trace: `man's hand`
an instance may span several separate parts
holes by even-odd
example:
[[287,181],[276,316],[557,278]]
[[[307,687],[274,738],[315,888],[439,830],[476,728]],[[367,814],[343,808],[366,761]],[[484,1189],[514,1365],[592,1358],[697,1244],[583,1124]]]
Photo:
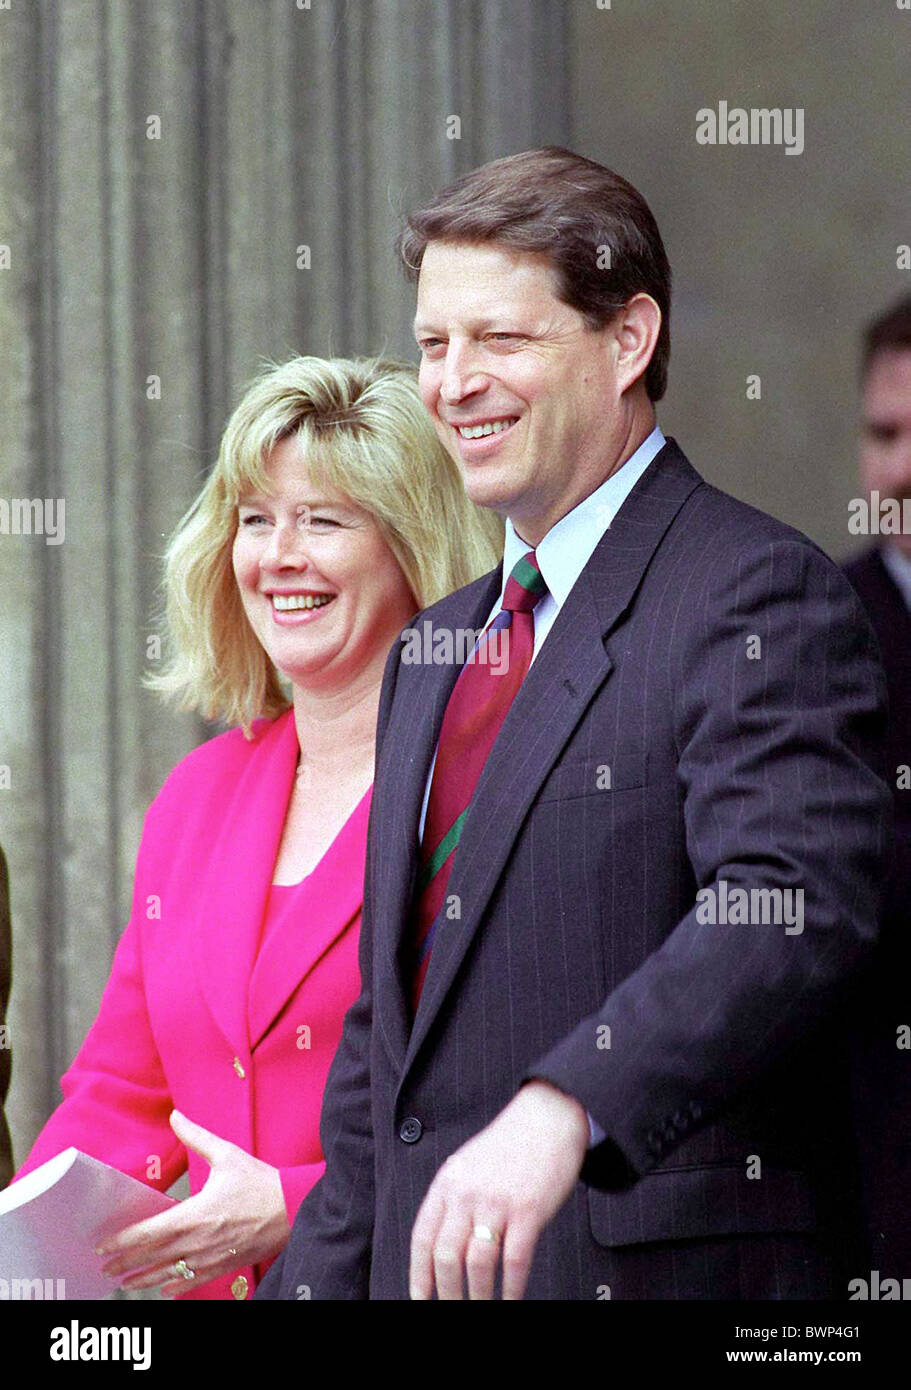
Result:
[[161,1293],[168,1298],[187,1292],[189,1281],[174,1271],[178,1259],[194,1272],[193,1285],[200,1285],[245,1265],[254,1264],[275,1254],[286,1243],[290,1230],[279,1171],[209,1131],[174,1110],[170,1124],[180,1140],[210,1163],[210,1174],[202,1190],[166,1212],[127,1227],[99,1248],[110,1257],[103,1272],[113,1278],[128,1273],[121,1286],[127,1290],[163,1285]]
[[502,1298],[513,1300],[523,1298],[538,1235],[568,1197],[577,1181],[589,1142],[588,1118],[582,1105],[549,1083],[536,1079],[524,1085],[502,1112],[483,1130],[466,1143],[444,1163],[430,1187],[419,1210],[412,1233],[410,1285],[412,1299],[430,1299],[435,1286],[439,1299],[462,1299],[465,1276],[470,1299],[492,1299],[502,1249]]

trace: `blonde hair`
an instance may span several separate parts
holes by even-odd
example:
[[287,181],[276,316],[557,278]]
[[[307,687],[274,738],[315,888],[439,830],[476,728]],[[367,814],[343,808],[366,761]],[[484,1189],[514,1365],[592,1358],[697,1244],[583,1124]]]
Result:
[[172,649],[165,671],[147,678],[145,684],[208,718],[241,725],[247,735],[255,717],[274,717],[290,705],[287,685],[248,624],[233,571],[232,554],[239,498],[250,491],[270,492],[266,461],[280,440],[296,433],[309,476],[317,488],[333,488],[372,514],[414,594],[417,611],[492,569],[500,558],[503,528],[498,516],[475,506],[466,495],[457,466],[440,443],[419,396],[414,368],[391,360],[295,357],[282,364],[271,364],[252,382],[226,425],[215,466],[199,494],[178,525],[165,553],[165,617]]

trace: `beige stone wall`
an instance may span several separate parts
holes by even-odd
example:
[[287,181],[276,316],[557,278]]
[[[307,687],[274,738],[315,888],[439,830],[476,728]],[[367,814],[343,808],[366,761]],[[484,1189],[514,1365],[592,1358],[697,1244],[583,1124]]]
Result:
[[[833,554],[842,556],[858,543],[847,534],[848,500],[856,495],[856,351],[859,326],[911,286],[911,271],[896,269],[896,246],[911,243],[911,123],[911,10],[845,0],[798,4],[782,0],[695,0],[682,4],[617,0],[605,11],[595,0],[569,0],[573,146],[623,173],[645,193],[660,225],[676,277],[670,386],[659,419],[709,480],[802,529]],[[722,100],[739,107],[804,109],[804,152],[787,156],[782,147],[696,144],[697,112]],[[746,377],[760,375],[762,400],[747,400]]]

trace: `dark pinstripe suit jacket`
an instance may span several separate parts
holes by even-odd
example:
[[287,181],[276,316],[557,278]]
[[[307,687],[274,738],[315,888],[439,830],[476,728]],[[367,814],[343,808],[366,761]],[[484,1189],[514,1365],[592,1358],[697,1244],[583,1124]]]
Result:
[[880,941],[863,981],[858,1001],[858,1048],[855,1077],[857,1117],[868,1218],[873,1254],[871,1268],[877,1268],[884,1277],[906,1277],[911,1271],[911,1066],[907,1052],[896,1047],[897,1027],[911,1023],[911,790],[898,786],[898,768],[911,765],[911,613],[882,560],[879,547],[867,550],[845,568],[870,617],[880,645],[889,695],[889,720],[885,756],[887,775],[893,791],[895,838]]
[[[580,1184],[539,1240],[527,1297],[564,1298],[688,1296],[679,1274],[684,1249],[719,1271],[702,1290],[711,1298],[815,1292],[812,1233],[831,1233],[855,1210],[838,1002],[874,935],[890,797],[873,767],[882,727],[883,680],[869,626],[849,585],[835,565],[801,534],[707,486],[670,439],[626,500],[562,608],[513,705],[477,787],[448,884],[462,914],[439,928],[415,1024],[408,1030],[403,942],[414,891],[418,820],[425,780],[456,667],[405,665],[398,643],[388,661],[381,696],[362,930],[362,994],[350,1011],[325,1093],[321,1131],[328,1171],[301,1206],[288,1246],[259,1291],[264,1298],[407,1298],[410,1231],[419,1205],[442,1161],[502,1110],[525,1077],[546,1077],[582,1102],[610,1136],[587,1157]],[[697,920],[696,890],[719,881],[805,890],[805,926],[800,934],[781,925],[706,925]],[[480,628],[500,590],[498,570],[426,610],[436,629]],[[764,1238],[774,1253],[758,1283],[752,1254]],[[805,1274],[781,1267],[790,1252]]]

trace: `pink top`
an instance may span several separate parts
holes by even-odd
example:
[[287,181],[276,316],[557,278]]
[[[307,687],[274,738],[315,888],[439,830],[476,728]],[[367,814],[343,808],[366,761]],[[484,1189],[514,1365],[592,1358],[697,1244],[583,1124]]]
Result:
[[372,785],[365,793],[313,870],[296,884],[271,884],[264,911],[257,954],[250,979],[248,999],[248,1024],[251,1041],[256,1038],[262,1015],[274,994],[269,963],[281,955],[281,942],[286,943],[289,950],[302,933],[306,935],[312,923],[317,923],[325,916],[326,905],[332,901],[333,889],[339,873],[350,874],[352,861],[357,862],[364,853],[366,822],[372,790]]

